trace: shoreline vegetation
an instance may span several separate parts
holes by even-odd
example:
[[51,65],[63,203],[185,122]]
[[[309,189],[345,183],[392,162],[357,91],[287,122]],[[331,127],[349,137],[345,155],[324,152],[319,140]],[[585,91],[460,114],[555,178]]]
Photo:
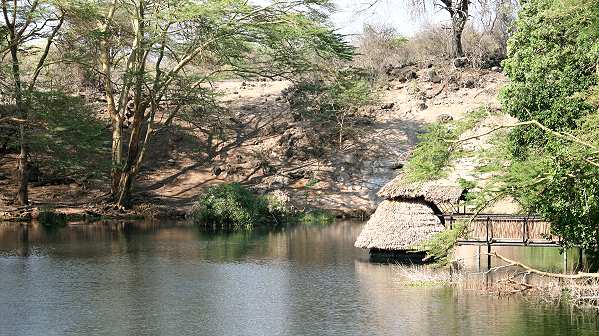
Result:
[[150,206],[128,210],[114,208],[109,205],[99,206],[88,205],[80,207],[55,208],[51,207],[23,207],[12,213],[3,213],[0,221],[9,222],[22,222],[37,221],[44,226],[63,226],[70,222],[86,222],[90,223],[107,220],[151,220],[155,219],[180,220],[188,220],[201,227],[228,231],[251,230],[258,227],[267,228],[272,228],[299,223],[307,225],[325,225],[334,223],[336,218],[364,218],[358,216],[354,217],[350,214],[336,214],[325,209],[311,208],[297,209],[292,203],[288,194],[282,191],[278,190],[262,195],[256,194],[243,185],[236,183],[229,184],[219,184],[208,188],[189,209]]
[[541,271],[492,251],[489,255],[497,260],[500,264],[482,272],[473,272],[465,270],[458,260],[452,261],[449,266],[440,267],[434,264],[420,265],[413,265],[397,264],[393,265],[398,275],[407,280],[406,287],[448,287],[460,290],[476,291],[482,294],[495,296],[501,298],[518,297],[540,303],[552,305],[565,304],[582,311],[593,312],[599,311],[599,273],[590,273],[580,272],[568,274]]
[[251,230],[256,228],[265,227],[275,228],[296,223],[301,223],[307,225],[326,225],[335,222],[335,216],[326,210],[318,209],[298,209],[293,206],[288,193],[278,190],[262,195],[255,194],[247,188],[237,183],[223,184],[210,187],[199,198],[192,208],[190,216],[194,223],[199,226],[216,230],[234,231]]

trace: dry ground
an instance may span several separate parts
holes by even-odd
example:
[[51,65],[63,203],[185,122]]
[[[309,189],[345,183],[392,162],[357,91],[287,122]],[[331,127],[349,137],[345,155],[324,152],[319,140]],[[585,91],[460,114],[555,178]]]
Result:
[[[288,101],[283,92],[292,83],[284,81],[225,81],[217,84],[216,89],[222,93],[221,102],[225,109],[218,126],[199,130],[197,125],[181,122],[154,143],[146,168],[140,175],[135,197],[137,205],[146,203],[173,208],[183,211],[188,209],[201,191],[211,184],[237,181],[262,191],[285,189],[300,206],[315,206],[349,214],[368,213],[373,211],[378,201],[375,192],[396,174],[394,170],[418,141],[418,134],[426,124],[436,121],[442,114],[457,119],[482,105],[498,108],[497,93],[506,80],[501,73],[489,71],[455,70],[445,75],[439,84],[427,79],[428,69],[419,69],[417,80],[402,82],[391,77],[382,87],[382,102],[366,111],[373,123],[364,126],[359,139],[341,149],[323,156],[309,154],[315,145],[305,140],[311,137],[311,129],[293,120]],[[72,209],[99,202],[106,193],[106,184],[100,181],[32,187],[30,199],[34,205],[53,204]],[[14,210],[12,203],[16,189],[11,177],[15,162],[14,154],[0,158],[0,211]]]

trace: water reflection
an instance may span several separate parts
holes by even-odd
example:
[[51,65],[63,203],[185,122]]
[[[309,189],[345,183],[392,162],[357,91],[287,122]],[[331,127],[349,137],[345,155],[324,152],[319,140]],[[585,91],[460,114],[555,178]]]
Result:
[[[519,261],[534,268],[550,272],[555,272],[560,273],[564,271],[564,258],[563,251],[558,247],[536,247],[514,246],[492,246],[491,251],[499,254],[510,259]],[[486,245],[475,246],[473,245],[464,245],[457,248],[455,252],[455,258],[463,260],[466,267],[471,270],[475,270],[479,271],[488,269],[488,259],[486,255],[487,249]],[[576,269],[585,268],[581,265],[580,250],[577,248],[571,248],[567,250],[566,269],[569,273]],[[491,258],[491,266],[496,266],[504,263],[496,259]]]
[[149,223],[111,222],[106,224],[73,226],[49,231],[39,226],[0,225],[0,335],[369,335],[493,335],[596,334],[594,321],[576,321],[566,309],[533,306],[516,300],[504,300],[441,288],[408,288],[391,265],[369,263],[367,252],[353,248],[353,242],[361,229],[362,223],[342,222],[326,227],[294,227],[276,231],[217,234],[203,232],[184,223]]

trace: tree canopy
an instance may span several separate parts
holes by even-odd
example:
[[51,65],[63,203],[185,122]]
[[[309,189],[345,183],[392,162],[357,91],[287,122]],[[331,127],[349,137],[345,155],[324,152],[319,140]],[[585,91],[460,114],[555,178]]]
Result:
[[598,98],[599,70],[599,1],[565,0],[537,0],[524,3],[517,22],[516,32],[510,41],[508,59],[503,63],[510,82],[504,89],[501,98],[505,110],[522,122],[537,121],[545,128],[533,125],[523,125],[511,132],[507,152],[510,164],[501,168],[505,173],[497,177],[504,191],[516,197],[528,211],[538,213],[552,222],[552,230],[563,237],[569,245],[583,245],[588,251],[596,251],[599,240],[599,112]]
[[260,4],[238,0],[218,0],[202,1],[190,0],[74,1],[46,1],[2,2],[5,20],[0,32],[6,47],[17,54],[26,49],[25,44],[32,39],[49,36],[47,45],[39,65],[32,75],[23,76],[18,68],[20,61],[17,56],[12,58],[19,74],[14,86],[20,112],[27,111],[26,102],[20,103],[23,92],[18,81],[32,78],[34,83],[43,68],[52,43],[58,44],[52,64],[61,64],[76,64],[83,69],[93,89],[104,94],[105,110],[111,119],[112,139],[112,194],[115,201],[122,206],[126,205],[136,176],[144,163],[148,145],[161,128],[167,126],[182,113],[202,121],[201,111],[213,104],[211,82],[226,73],[244,77],[289,78],[324,69],[326,63],[332,60],[350,60],[354,49],[327,22],[332,5],[327,0],[302,0],[274,1]]

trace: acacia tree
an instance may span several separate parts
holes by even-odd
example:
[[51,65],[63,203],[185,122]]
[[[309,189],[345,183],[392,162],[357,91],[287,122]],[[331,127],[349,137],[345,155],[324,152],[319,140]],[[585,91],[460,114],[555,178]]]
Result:
[[[498,29],[506,30],[506,27],[497,27],[507,22],[511,22],[511,16],[517,6],[517,0],[412,0],[407,0],[408,6],[413,10],[412,14],[421,15],[430,11],[441,10],[447,12],[450,18],[451,24],[451,41],[453,57],[460,58],[465,56],[462,37],[466,24],[471,17],[471,13],[475,4],[478,5],[478,15],[482,17],[481,23],[490,31]],[[383,0],[374,0],[368,6],[369,9]]]
[[[449,14],[451,23],[451,41],[453,56],[457,58],[460,58],[465,56],[462,40],[462,36],[467,22],[471,15],[470,13],[473,0],[410,0],[411,7],[421,12],[426,12],[431,6],[433,10],[438,9],[444,10]],[[477,4],[482,8],[490,8],[491,3],[495,4],[498,9],[505,2],[511,2],[511,0],[477,0]]]
[[464,57],[464,53],[462,43],[462,34],[468,18],[468,13],[470,2],[470,0],[440,0],[436,5],[441,7],[449,13],[451,19],[452,31],[452,46],[455,57]]
[[[12,81],[12,98],[15,108],[17,117],[10,120],[19,124],[19,136],[20,154],[18,158],[18,183],[17,202],[22,205],[28,204],[28,180],[29,152],[28,137],[29,117],[28,113],[29,95],[36,87],[37,81],[44,66],[52,44],[64,21],[64,14],[60,7],[53,1],[24,0],[20,1],[16,0],[11,1],[1,0],[3,21],[2,34],[6,42],[0,50],[2,60],[9,58]],[[31,73],[24,74],[21,65],[26,56],[30,61],[32,57],[39,56],[33,60],[35,65]],[[37,47],[36,42],[45,40],[42,48]]]
[[[226,71],[242,75],[285,77],[315,69],[319,58],[351,58],[352,50],[325,22],[328,2],[321,0],[276,1],[265,5],[256,5],[240,0],[218,0],[206,1],[172,0],[168,1],[138,0],[131,1],[113,0],[87,9],[80,22],[72,21],[72,26],[89,26],[92,21],[97,28],[85,36],[98,47],[97,70],[102,75],[107,109],[112,121],[112,196],[119,206],[127,206],[135,177],[142,167],[150,143],[157,130],[173,121],[181,110],[200,101],[210,90],[207,85],[218,73]],[[128,134],[122,131],[129,118]]]

